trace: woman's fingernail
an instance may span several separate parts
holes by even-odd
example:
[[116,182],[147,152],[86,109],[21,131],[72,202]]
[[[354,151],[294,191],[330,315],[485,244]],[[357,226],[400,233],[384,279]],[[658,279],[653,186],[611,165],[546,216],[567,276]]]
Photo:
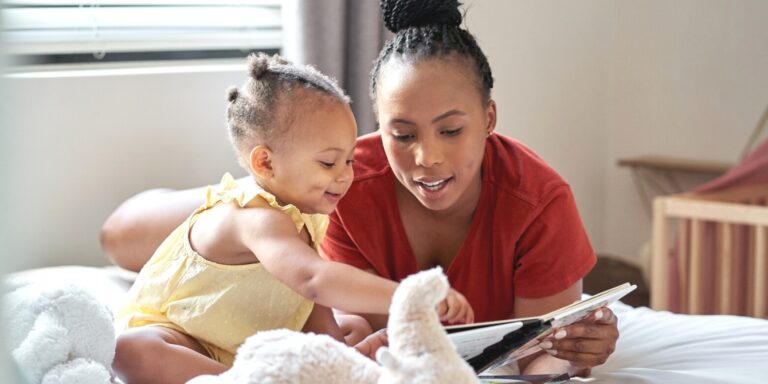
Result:
[[599,320],[599,319],[603,318],[603,311],[601,310],[599,310],[595,312],[595,319]]
[[554,335],[555,339],[562,339],[567,335],[566,330],[562,329],[560,330]]
[[544,351],[548,353],[553,356],[556,356],[557,354],[557,350],[553,349],[545,349]]
[[552,347],[553,346],[551,341],[544,341],[539,344],[539,345],[541,348],[547,350],[547,349],[551,349]]

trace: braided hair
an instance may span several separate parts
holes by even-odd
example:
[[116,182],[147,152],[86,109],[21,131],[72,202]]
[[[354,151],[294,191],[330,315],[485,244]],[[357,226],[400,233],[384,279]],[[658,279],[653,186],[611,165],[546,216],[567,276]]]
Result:
[[248,153],[254,145],[265,143],[276,143],[289,128],[296,113],[295,108],[320,101],[317,97],[335,100],[344,104],[350,104],[350,99],[338,85],[335,80],[321,73],[313,67],[294,65],[277,55],[272,56],[262,53],[252,53],[246,58],[249,77],[240,89],[233,86],[227,90],[227,125],[231,142],[239,154]]
[[376,61],[371,74],[370,95],[375,104],[377,93],[377,83],[381,68],[392,56],[399,56],[406,60],[414,62],[434,57],[441,57],[454,53],[471,60],[481,94],[485,102],[489,102],[494,80],[486,57],[471,34],[460,27],[462,16],[459,10],[460,3],[456,0],[379,0],[386,27],[396,35],[384,45]]

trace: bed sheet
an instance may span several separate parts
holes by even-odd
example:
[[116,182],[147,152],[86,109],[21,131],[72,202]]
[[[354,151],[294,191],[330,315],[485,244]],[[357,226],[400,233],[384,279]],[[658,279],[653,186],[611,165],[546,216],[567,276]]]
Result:
[[[620,335],[616,350],[605,364],[594,368],[589,382],[600,383],[697,383],[703,384],[720,383],[768,383],[768,320],[733,316],[704,316],[682,315],[656,311],[643,307],[634,308],[619,302],[611,306],[618,317]],[[5,289],[9,290],[38,281],[49,281],[72,282],[82,285],[114,311],[119,307],[135,274],[112,267],[101,268],[71,266],[40,269],[11,274],[4,279]]]
[[620,335],[616,350],[605,364],[593,369],[593,382],[632,383],[768,383],[768,320],[734,316],[708,315],[684,315],[652,310],[645,307],[634,308],[621,303],[610,306],[618,316]]

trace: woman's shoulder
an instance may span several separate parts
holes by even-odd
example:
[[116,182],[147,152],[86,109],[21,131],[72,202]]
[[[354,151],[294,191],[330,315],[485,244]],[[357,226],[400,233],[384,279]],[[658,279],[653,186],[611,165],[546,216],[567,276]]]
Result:
[[531,205],[537,206],[550,200],[557,194],[569,191],[569,186],[559,173],[555,170],[530,148],[518,140],[495,132],[488,141],[484,163],[484,175],[488,175],[487,180],[494,185],[495,189],[505,196],[511,195]]

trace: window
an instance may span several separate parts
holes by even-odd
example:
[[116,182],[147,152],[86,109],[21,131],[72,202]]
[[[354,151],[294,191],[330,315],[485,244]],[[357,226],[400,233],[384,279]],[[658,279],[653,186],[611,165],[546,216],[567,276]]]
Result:
[[6,0],[3,4],[2,15],[6,50],[13,64],[22,66],[73,63],[131,62],[144,61],[232,58],[242,59],[248,51],[278,52],[281,46],[282,32],[281,6],[279,0],[205,1],[161,0],[157,1],[123,0],[74,1],[70,0]]

